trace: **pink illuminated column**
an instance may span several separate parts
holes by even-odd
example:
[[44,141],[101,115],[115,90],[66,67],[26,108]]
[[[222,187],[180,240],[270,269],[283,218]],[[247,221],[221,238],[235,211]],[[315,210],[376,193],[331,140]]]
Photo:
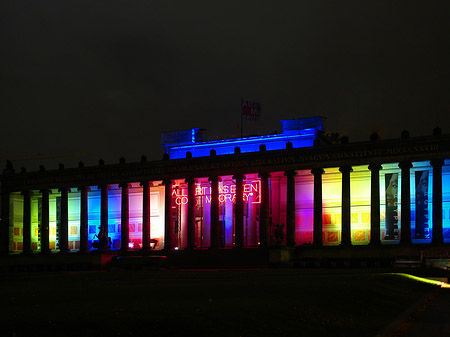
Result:
[[286,245],[289,247],[295,247],[295,182],[296,170],[290,170],[283,173],[287,178],[287,188],[286,211]]
[[[23,198],[23,250],[22,254],[30,254],[32,253],[31,244],[31,192],[28,190],[26,190],[22,192]],[[9,204],[9,199],[8,202]]]
[[432,233],[432,244],[443,244],[443,236],[442,213],[442,168],[444,161],[440,159],[436,159],[431,161],[430,163],[433,167],[433,196],[432,200],[433,204],[432,221],[433,226]]
[[260,196],[261,200],[260,209],[259,232],[259,240],[261,248],[267,248],[269,245],[269,181],[270,173],[263,172],[258,175],[261,180],[261,191]]
[[88,252],[88,192],[90,188],[86,186],[77,188],[80,192],[80,253]]
[[68,194],[70,191],[70,189],[64,187],[59,189],[59,191],[61,194],[61,219],[59,231],[59,245],[60,253],[65,253],[69,252],[68,245]]
[[244,177],[241,173],[232,177],[236,182],[235,206],[235,248],[244,248],[244,238],[243,207],[243,181]]
[[118,186],[121,188],[121,251],[128,251],[129,237],[129,189],[130,185],[127,183],[123,183]]
[[195,193],[195,178],[189,178],[184,181],[188,184],[188,208],[187,231],[187,239],[188,237],[187,248],[190,249],[194,249],[196,245],[195,236],[195,206],[196,202]]
[[371,217],[371,226],[370,245],[378,245],[381,243],[380,234],[380,184],[379,173],[382,168],[381,164],[372,164],[367,167],[371,172]]
[[314,219],[313,240],[313,244],[317,246],[322,246],[322,234],[323,230],[322,215],[322,175],[325,171],[321,168],[316,168],[311,170],[311,172],[314,176]]
[[47,189],[44,189],[39,192],[42,194],[42,212],[41,217],[42,215],[41,224],[41,253],[44,254],[50,253],[49,244],[49,193],[51,193],[51,191]]
[[143,210],[142,214],[143,218],[142,239],[142,251],[146,251],[150,249],[150,215],[151,217],[150,210],[150,184],[147,180],[139,184],[143,187]]
[[165,186],[165,223],[164,250],[172,250],[174,246],[173,244],[174,236],[174,225],[172,221],[172,180],[167,179],[162,182]]
[[402,162],[398,165],[401,170],[401,233],[400,244],[411,244],[411,208],[410,194],[411,196],[410,187],[410,169],[412,166],[411,162]]
[[219,248],[220,244],[219,239],[220,241],[219,230],[219,179],[217,176],[213,176],[208,179],[211,183],[211,201],[210,205],[211,209],[210,214],[211,219],[210,222],[210,228],[211,232],[210,237],[210,248],[215,249]]
[[339,168],[339,170],[342,174],[342,215],[341,246],[351,246],[351,210],[350,181],[350,172],[352,172],[352,168],[348,166],[344,166]]

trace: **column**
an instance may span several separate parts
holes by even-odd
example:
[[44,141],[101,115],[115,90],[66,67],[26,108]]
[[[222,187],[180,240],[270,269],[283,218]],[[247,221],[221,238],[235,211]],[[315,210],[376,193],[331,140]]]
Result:
[[325,171],[321,168],[316,168],[311,170],[311,172],[314,176],[314,219],[313,240],[313,244],[318,247],[322,246],[323,240],[323,234],[322,203],[322,175]]
[[86,186],[77,188],[80,192],[80,253],[88,252],[88,192],[90,188]]
[[263,172],[258,175],[261,179],[260,204],[259,227],[259,240],[261,248],[267,248],[269,245],[269,185],[269,181],[270,173]]
[[49,194],[51,191],[47,190],[49,189],[45,189],[40,191],[42,195],[42,203],[41,226],[41,253],[43,254],[50,253],[49,244]]
[[380,187],[379,173],[382,168],[381,164],[372,164],[367,167],[371,172],[371,226],[370,245],[378,245],[381,243],[380,236]]
[[174,235],[174,226],[171,215],[172,213],[172,181],[169,179],[163,181],[165,188],[165,225],[164,250],[171,250],[175,247],[173,245]]
[[129,237],[129,187],[130,187],[128,183],[123,183],[118,186],[121,188],[121,250],[125,252],[128,251]]
[[351,208],[350,185],[350,172],[352,172],[352,168],[348,166],[343,166],[339,170],[342,174],[342,220],[341,243],[342,246],[351,246]]
[[98,235],[99,237],[99,249],[109,249],[108,222],[108,192],[109,186],[106,184],[98,186],[101,190],[101,195],[100,226],[100,231]]
[[287,197],[286,220],[286,245],[289,247],[295,247],[295,180],[296,170],[290,170],[283,173],[287,178]]
[[150,215],[151,217],[150,210],[150,183],[147,181],[145,181],[140,184],[143,188],[143,213],[142,243],[142,251],[146,251],[150,249]]
[[5,256],[9,254],[9,232],[11,224],[10,223],[10,193],[2,188],[1,193],[1,214],[2,214],[0,226],[0,255],[5,255]]
[[235,248],[244,248],[244,235],[243,228],[244,230],[243,215],[243,182],[244,176],[240,174],[232,176],[236,183],[235,206]]
[[[32,253],[31,242],[31,192],[28,190],[26,190],[22,192],[23,198],[23,254],[30,254]],[[8,202],[9,204],[9,199]]]
[[432,244],[444,244],[443,237],[442,209],[442,168],[444,161],[440,159],[430,161],[433,168],[433,195],[432,200],[433,204],[432,221],[433,226],[432,233]]
[[188,239],[187,246],[188,249],[193,249],[196,247],[195,232],[195,206],[196,202],[195,191],[195,178],[190,178],[185,180],[188,185],[188,204],[187,227],[187,235]]
[[412,166],[411,162],[402,162],[398,164],[401,169],[401,231],[400,244],[411,244],[411,220],[410,213],[411,215],[410,204],[411,204],[410,197],[410,169]]
[[61,194],[61,219],[59,231],[59,245],[60,253],[65,253],[69,252],[68,245],[68,194],[71,190],[67,188],[60,188],[59,191]]
[[208,179],[211,183],[211,199],[210,208],[211,206],[210,215],[211,232],[210,237],[210,245],[211,249],[216,249],[220,247],[219,224],[219,179],[217,176],[213,176]]

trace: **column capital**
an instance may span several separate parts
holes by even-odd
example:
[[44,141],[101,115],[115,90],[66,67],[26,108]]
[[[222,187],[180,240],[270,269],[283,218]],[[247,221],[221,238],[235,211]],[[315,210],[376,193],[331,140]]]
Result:
[[430,161],[430,165],[434,167],[440,167],[444,165],[444,160],[442,159],[434,159]]
[[166,186],[172,186],[172,179],[164,179],[163,181],[162,179],[162,184]]
[[143,181],[138,184],[142,187],[148,187],[150,186],[150,182],[148,181]]
[[131,186],[131,184],[129,183],[120,183],[118,186],[123,189],[123,188],[127,187],[125,188],[130,188]]
[[24,196],[26,195],[31,196],[33,195],[33,192],[30,190],[23,190],[22,192],[21,190],[21,195],[25,195]]
[[101,184],[103,185],[98,185],[98,188],[101,189],[105,189],[109,190],[111,188],[109,184]]
[[208,181],[213,182],[213,181],[217,181],[217,182],[221,181],[221,178],[218,176],[210,176],[208,179]]
[[186,178],[185,181],[185,183],[189,183],[187,184],[192,183],[196,183],[196,179],[191,177],[190,178]]
[[375,163],[377,164],[370,164],[368,167],[369,170],[372,171],[380,171],[382,168],[381,164]]
[[350,166],[343,166],[339,168],[339,171],[344,174],[345,173],[349,173],[353,171],[352,167]]
[[297,171],[295,170],[287,170],[284,172],[284,176],[295,176],[297,175]]
[[409,161],[403,161],[405,162],[400,162],[397,166],[403,170],[412,168],[412,163]]
[[57,191],[62,193],[63,191],[69,193],[71,192],[71,189],[67,187],[62,187],[58,189],[59,190]]
[[236,174],[232,176],[232,179],[238,180],[242,180],[245,179],[245,175],[243,174]]
[[325,173],[323,169],[324,168],[315,168],[311,169],[311,174],[316,175],[321,175]]
[[261,178],[271,178],[271,174],[268,172],[260,172],[259,174],[258,172],[258,177]]
[[44,195],[45,194],[52,194],[52,193],[51,189],[41,189],[40,191],[39,189],[39,193],[40,193]]
[[90,186],[81,186],[76,189],[81,192],[84,191],[91,191]]

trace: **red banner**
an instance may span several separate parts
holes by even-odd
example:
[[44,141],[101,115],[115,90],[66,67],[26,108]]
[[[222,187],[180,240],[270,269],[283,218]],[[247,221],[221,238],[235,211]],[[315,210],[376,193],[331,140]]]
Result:
[[261,105],[258,103],[245,100],[241,98],[241,109],[242,119],[251,120],[257,120],[260,118],[261,110]]

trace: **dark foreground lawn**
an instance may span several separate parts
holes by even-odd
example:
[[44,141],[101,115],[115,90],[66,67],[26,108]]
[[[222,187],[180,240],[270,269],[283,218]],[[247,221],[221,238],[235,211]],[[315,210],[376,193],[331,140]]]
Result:
[[96,272],[20,273],[0,275],[0,336],[226,336],[374,336],[401,313],[431,290],[433,286],[400,276],[368,270],[294,270],[164,271],[116,271]]

